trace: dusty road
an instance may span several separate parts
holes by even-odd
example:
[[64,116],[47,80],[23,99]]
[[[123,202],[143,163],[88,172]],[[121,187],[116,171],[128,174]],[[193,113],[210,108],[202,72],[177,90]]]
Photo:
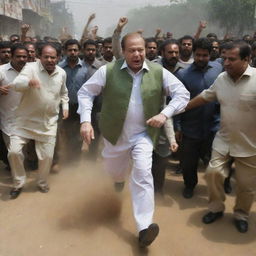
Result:
[[180,195],[183,185],[181,176],[176,176],[170,169],[167,173],[164,196],[156,198],[155,220],[160,226],[160,234],[156,241],[146,250],[139,250],[137,246],[136,230],[132,215],[130,198],[127,186],[120,197],[115,194],[109,181],[100,170],[100,164],[91,166],[87,163],[80,166],[65,167],[60,173],[50,175],[50,191],[47,195],[37,191],[34,180],[36,172],[28,172],[28,182],[22,194],[15,200],[10,200],[8,195],[11,182],[10,174],[0,166],[0,256],[130,256],[142,255],[165,256],[192,256],[196,255],[223,256],[256,256],[256,204],[254,204],[252,213],[249,222],[249,231],[245,234],[238,233],[232,224],[232,208],[234,201],[234,194],[227,197],[225,217],[211,225],[205,225],[201,223],[201,217],[207,210],[207,194],[203,179],[200,172],[200,182],[196,189],[194,199],[185,199]]

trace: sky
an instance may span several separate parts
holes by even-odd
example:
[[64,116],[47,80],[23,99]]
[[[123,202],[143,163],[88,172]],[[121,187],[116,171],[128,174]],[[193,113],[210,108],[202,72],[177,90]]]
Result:
[[165,5],[169,5],[170,1],[168,0],[66,0],[66,5],[68,9],[73,15],[74,20],[75,24],[76,35],[75,36],[79,38],[81,35],[84,26],[90,14],[96,13],[96,17],[92,24],[93,25],[98,25],[99,29],[98,34],[99,35],[104,37],[109,35],[106,34],[107,29],[115,25],[118,21],[121,16],[126,16],[128,11],[132,9],[144,7],[149,5],[158,6]]

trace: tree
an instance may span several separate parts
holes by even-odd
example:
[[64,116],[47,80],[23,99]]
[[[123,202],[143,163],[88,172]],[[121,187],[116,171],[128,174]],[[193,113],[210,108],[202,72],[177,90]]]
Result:
[[255,18],[255,14],[256,0],[210,0],[208,5],[209,7],[209,16],[210,20],[214,22],[219,23],[220,27],[224,28],[226,31],[226,33],[231,32],[235,32],[241,36],[245,30],[249,30],[253,28]]

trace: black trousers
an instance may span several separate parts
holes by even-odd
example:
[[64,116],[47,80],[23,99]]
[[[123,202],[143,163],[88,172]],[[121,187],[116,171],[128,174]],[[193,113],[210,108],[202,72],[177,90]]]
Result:
[[152,164],[152,173],[153,177],[154,185],[155,192],[161,192],[163,188],[165,179],[165,174],[168,161],[168,157],[162,157],[153,151]]
[[183,136],[181,146],[181,155],[180,164],[183,171],[183,175],[184,183],[185,187],[192,189],[198,184],[197,170],[200,157],[203,161],[206,166],[209,162],[211,156],[211,152],[212,144],[215,134],[216,133],[212,133],[206,138],[202,139],[198,139],[190,138],[186,136]]
[[2,134],[2,132],[0,129],[0,160],[1,160],[8,166],[9,166],[8,157],[7,159],[8,151],[4,142]]

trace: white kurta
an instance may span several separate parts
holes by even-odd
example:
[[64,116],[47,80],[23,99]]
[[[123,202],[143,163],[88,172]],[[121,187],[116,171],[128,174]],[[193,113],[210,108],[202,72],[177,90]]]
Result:
[[[9,90],[9,91],[8,95],[0,95],[0,130],[7,135],[10,136],[14,128],[15,118],[15,111],[20,102],[21,97],[21,93],[20,92],[16,92],[12,86]],[[13,81],[17,76],[20,73],[14,69],[11,64],[12,63],[6,63],[8,64],[1,65],[0,68],[0,86],[2,86],[11,85]]]
[[[40,61],[27,64],[13,82],[15,90],[22,93],[22,97],[19,105],[16,111],[16,124],[15,135],[30,139],[34,139],[40,141],[47,141],[49,137],[56,136],[57,127],[57,123],[60,105],[61,103],[63,109],[68,109],[68,92],[66,86],[66,72],[61,68],[57,66],[52,74],[49,75],[42,65]],[[41,84],[40,88],[29,88],[29,81],[32,79],[37,79]]]
[[[22,150],[25,144],[27,144],[30,138],[35,140],[35,147],[39,162],[38,178],[37,182],[38,186],[43,187],[47,185],[47,179],[51,165],[54,151],[58,117],[60,104],[62,104],[63,109],[68,109],[68,92],[66,86],[66,73],[64,70],[57,66],[52,74],[50,74],[45,70],[40,61],[27,64],[13,82],[13,85],[16,91],[21,92],[22,95],[20,103],[15,112],[16,116],[15,124],[15,128],[10,138],[10,145],[8,157],[11,167],[15,188],[20,188],[24,186],[26,179],[26,174],[23,163],[24,157]],[[40,84],[40,88],[31,88],[28,82],[32,79],[37,79]]]
[[[151,171],[152,161],[152,153],[153,147],[152,142],[146,131],[146,121],[144,117],[143,107],[140,88],[143,75],[146,69],[150,71],[145,61],[142,68],[137,74],[130,70],[125,61],[121,69],[127,68],[128,73],[133,77],[133,85],[128,109],[122,132],[115,146],[104,139],[105,146],[103,150],[104,164],[105,169],[112,177],[117,182],[124,181],[129,164],[129,159],[132,159],[133,165],[130,180],[130,188],[132,196],[134,215],[138,230],[138,232],[148,227],[152,222],[154,207],[154,193],[153,180]],[[82,86],[78,93],[78,100],[79,104],[78,113],[80,114],[81,122],[91,122],[91,112],[94,96],[100,94],[106,82],[106,66],[103,66]],[[166,95],[170,95],[172,99],[166,108],[161,112],[168,117],[183,112],[189,100],[189,93],[178,79],[165,69],[163,69],[163,87]]]

